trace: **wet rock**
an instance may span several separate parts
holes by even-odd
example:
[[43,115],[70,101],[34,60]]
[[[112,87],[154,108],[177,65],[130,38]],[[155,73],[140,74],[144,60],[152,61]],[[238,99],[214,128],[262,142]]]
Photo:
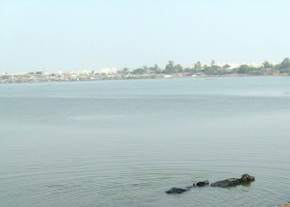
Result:
[[232,178],[219,181],[216,182],[211,184],[212,187],[222,187],[220,188],[234,187],[240,185],[247,185],[254,181],[255,181],[255,177],[251,176],[247,174],[245,174],[240,177],[242,178]]
[[[248,185],[253,182],[255,181],[255,177],[252,176],[248,174],[244,174],[240,177],[242,178],[231,178],[215,182],[210,184],[208,180],[202,181],[196,182],[198,183],[193,183],[193,185],[185,187],[186,188],[180,188],[174,187],[165,192],[168,194],[181,194],[192,189],[194,187],[202,187],[206,186],[217,187],[225,188],[234,187],[240,185]],[[289,207],[290,207],[290,204],[286,204],[283,206],[283,205],[279,207]]]
[[229,178],[231,179],[227,179],[219,181],[216,182],[211,184],[212,187],[220,187],[224,188],[229,187],[233,187],[241,184],[241,180],[237,178]]
[[172,188],[167,191],[166,190],[166,194],[181,194],[189,190],[190,189],[179,188],[173,187],[175,188]]
[[255,177],[253,176],[248,175],[250,174],[245,174],[241,176],[241,180],[242,184],[245,184],[250,183],[255,181]]
[[200,181],[196,183],[193,184],[193,186],[197,187],[201,187],[208,186],[209,185],[209,181],[207,180],[203,181]]

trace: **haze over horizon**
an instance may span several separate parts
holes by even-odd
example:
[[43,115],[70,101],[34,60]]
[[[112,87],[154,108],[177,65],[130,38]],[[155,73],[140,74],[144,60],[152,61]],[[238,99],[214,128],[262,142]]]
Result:
[[266,2],[259,0],[252,1],[248,0],[199,0],[195,1],[183,0],[152,0],[142,1],[124,0],[120,1],[114,0],[82,0],[59,0],[44,1],[30,0],[26,1],[14,0],[0,0],[0,73],[7,72],[26,72],[40,70],[50,71],[115,67],[119,68],[158,64],[162,66],[169,60],[185,65],[190,65],[199,60],[208,63],[212,58],[218,62],[241,63],[253,63],[267,60],[277,62],[290,55],[290,43],[288,39],[290,35],[290,30],[288,26],[290,1],[284,0],[270,0]]

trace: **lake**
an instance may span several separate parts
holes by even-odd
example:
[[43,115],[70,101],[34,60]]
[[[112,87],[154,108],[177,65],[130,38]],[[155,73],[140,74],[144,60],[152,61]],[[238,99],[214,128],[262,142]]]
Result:
[[[157,207],[195,206],[208,207],[216,206],[231,207],[271,207],[290,200],[290,77],[237,77],[235,78],[197,78],[162,80],[139,80],[22,84],[0,85],[0,206],[7,207]],[[172,187],[184,187],[195,181],[207,179],[213,181],[233,177],[240,177],[244,172],[256,176],[256,181],[250,187],[241,186],[229,189],[207,188],[194,189],[182,195],[173,196],[165,195],[165,191]]]

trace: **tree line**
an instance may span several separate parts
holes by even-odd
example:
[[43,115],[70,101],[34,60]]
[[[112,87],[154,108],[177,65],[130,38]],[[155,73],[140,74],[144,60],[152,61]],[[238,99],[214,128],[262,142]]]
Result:
[[180,64],[175,64],[174,61],[168,61],[164,68],[160,68],[156,63],[154,66],[145,66],[138,68],[134,69],[124,68],[118,72],[124,74],[142,75],[147,74],[170,74],[185,73],[194,74],[201,73],[207,75],[215,75],[238,74],[261,75],[269,74],[270,75],[275,73],[280,74],[290,75],[290,58],[284,58],[281,62],[277,64],[273,64],[267,61],[263,62],[260,66],[255,66],[251,65],[243,64],[237,67],[233,67],[228,64],[221,66],[216,64],[216,63],[213,59],[210,64],[211,65],[203,64],[199,61],[195,62],[192,67],[184,67]]

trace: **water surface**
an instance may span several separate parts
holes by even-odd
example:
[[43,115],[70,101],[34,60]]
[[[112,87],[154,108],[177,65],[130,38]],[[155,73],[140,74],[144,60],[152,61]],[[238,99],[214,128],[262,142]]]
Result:
[[[150,207],[200,206],[205,207],[217,206],[230,207],[269,207],[290,200],[290,77],[256,77],[254,78],[216,78],[198,79],[108,81],[65,83],[20,84],[0,85],[0,206],[7,207],[133,207],[139,206]],[[249,187],[240,187],[229,189],[206,188],[193,190],[180,196],[167,196],[164,191],[174,186],[184,187],[194,181],[208,179],[212,181],[230,177],[237,177],[244,173],[249,173],[256,176],[257,181]]]

